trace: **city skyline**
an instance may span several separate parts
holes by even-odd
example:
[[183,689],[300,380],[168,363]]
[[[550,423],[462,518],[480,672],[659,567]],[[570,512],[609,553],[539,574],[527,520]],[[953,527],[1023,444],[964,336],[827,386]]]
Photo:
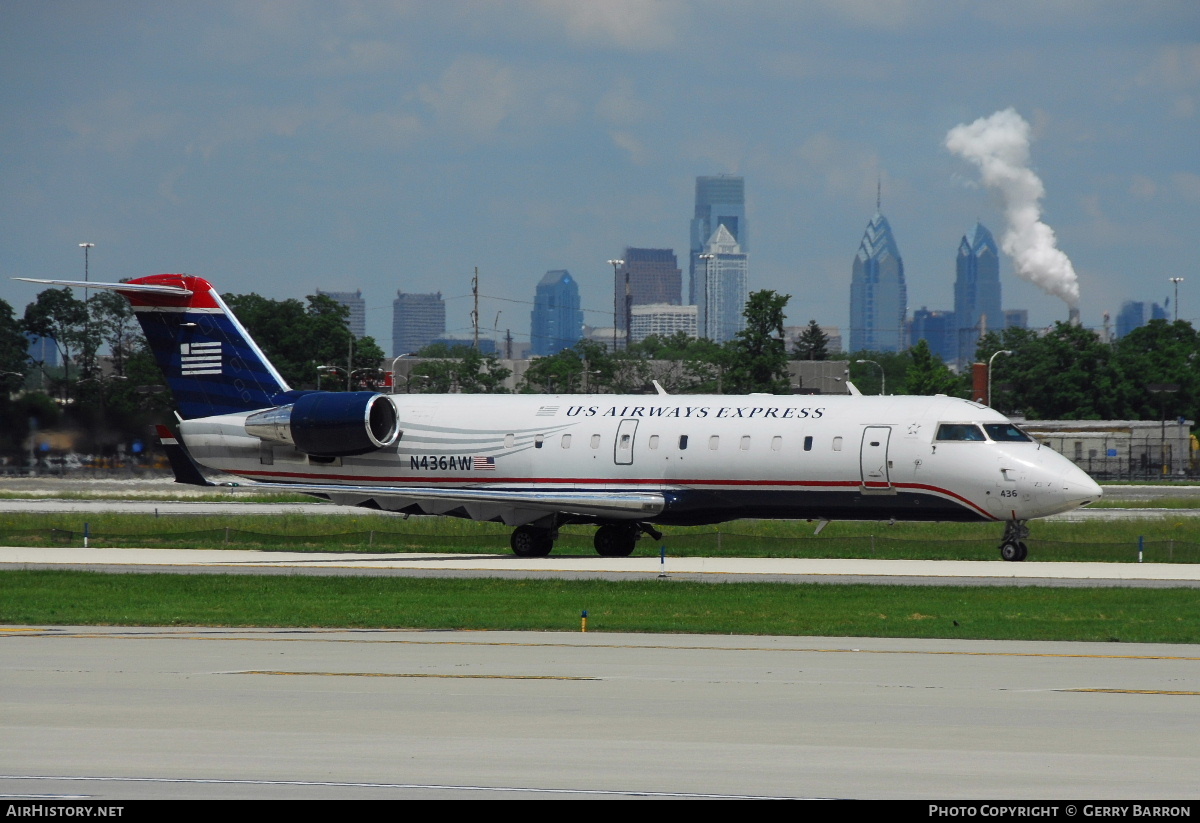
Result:
[[[14,276],[82,279],[81,242],[91,243],[91,278],[109,280],[165,272],[201,274],[229,294],[254,290],[272,299],[362,289],[369,335],[385,341],[392,293],[443,291],[450,333],[469,334],[472,272],[480,267],[482,323],[524,334],[529,298],[542,272],[568,268],[577,279],[588,324],[611,324],[611,259],[622,246],[669,248],[688,256],[697,176],[743,178],[751,247],[751,288],[790,294],[789,323],[820,322],[848,329],[848,259],[881,180],[888,219],[902,243],[911,306],[946,308],[947,250],[976,218],[1003,238],[1005,204],[981,183],[979,169],[945,146],[948,131],[1011,108],[1029,123],[1029,165],[1043,182],[1042,215],[1078,272],[1083,323],[1095,329],[1126,300],[1176,303],[1169,277],[1181,274],[1180,317],[1200,319],[1200,277],[1190,277],[1192,228],[1200,215],[1200,10],[1180,0],[1137,6],[1059,0],[989,4],[900,0],[884,4],[611,0],[610,4],[517,0],[504,4],[214,1],[201,7],[49,1],[8,4],[0,38],[0,132],[0,295],[20,311],[38,292]],[[1063,302],[1012,276],[1011,259],[1001,254],[1006,303],[1028,308],[1031,327],[1066,318]]]

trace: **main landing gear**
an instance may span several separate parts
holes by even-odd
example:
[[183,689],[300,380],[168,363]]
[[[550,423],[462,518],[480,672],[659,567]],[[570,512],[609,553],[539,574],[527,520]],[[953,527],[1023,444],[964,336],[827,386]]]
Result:
[[1000,548],[1000,553],[1003,560],[1013,562],[1025,561],[1029,551],[1025,540],[1029,535],[1029,529],[1024,520],[1011,520],[1006,522],[1005,531]]
[[[632,554],[643,533],[649,535],[657,540],[662,539],[662,533],[645,523],[610,523],[599,526],[594,538],[594,548],[601,557],[627,557]],[[514,530],[510,539],[510,545],[515,555],[524,558],[544,557],[550,554],[558,535],[558,529],[527,525],[523,525]]]
[[524,525],[517,528],[513,533],[510,539],[510,545],[514,553],[519,557],[526,558],[548,556],[551,552],[558,534],[558,529],[542,528],[529,525]]

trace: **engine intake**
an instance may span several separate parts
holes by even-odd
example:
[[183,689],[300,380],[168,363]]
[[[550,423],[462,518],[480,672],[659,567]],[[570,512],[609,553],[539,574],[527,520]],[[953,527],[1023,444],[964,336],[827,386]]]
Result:
[[299,451],[312,455],[334,457],[359,455],[393,445],[400,435],[397,409],[386,396],[375,392],[315,392],[298,397],[294,403],[249,415],[245,423],[246,432],[263,440],[294,445]]

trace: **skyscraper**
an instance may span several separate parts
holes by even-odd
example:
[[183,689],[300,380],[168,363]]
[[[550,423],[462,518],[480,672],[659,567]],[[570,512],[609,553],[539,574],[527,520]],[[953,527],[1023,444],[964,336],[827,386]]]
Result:
[[697,277],[700,282],[698,309],[698,324],[700,335],[719,343],[733,339],[745,326],[744,310],[747,299],[747,256],[724,223],[719,225],[696,258],[699,265]]
[[614,276],[614,311],[616,318],[616,328],[625,330],[625,282],[628,274],[632,305],[659,304],[679,305],[681,301],[682,277],[675,253],[672,249],[655,249],[626,247],[624,254],[624,264],[615,269]]
[[352,334],[357,338],[365,337],[365,302],[362,297],[361,289],[354,292],[329,292],[318,289],[316,294],[328,297],[338,303],[348,308],[350,312],[349,317],[349,327]]
[[574,345],[582,336],[583,320],[578,285],[567,270],[549,270],[536,287],[534,308],[531,313],[531,353],[535,356],[553,355]]
[[663,304],[637,304],[631,310],[631,340],[636,343],[643,341],[649,336],[671,337],[680,331],[692,338],[697,337],[697,305]]
[[732,237],[739,243],[742,253],[748,253],[748,236],[745,205],[744,178],[726,175],[696,177],[694,216],[690,226],[689,303],[699,305],[703,298],[703,284],[697,269],[704,269],[697,257],[704,252],[704,248],[719,226],[724,226]]
[[965,235],[961,239],[956,259],[955,302],[955,349],[953,357],[961,367],[974,359],[978,338],[988,331],[1000,331],[1005,327],[1006,321],[1001,305],[1001,294],[998,247],[990,231],[977,221],[970,239]]
[[1170,320],[1169,315],[1163,307],[1156,303],[1148,303],[1137,301],[1124,301],[1116,319],[1116,338],[1122,338],[1134,330],[1145,325],[1151,320]]
[[393,356],[416,352],[436,339],[445,335],[445,305],[440,292],[429,294],[416,294],[397,291],[397,299],[393,301]]
[[898,352],[905,348],[904,334],[907,309],[907,296],[903,263],[888,221],[877,211],[867,227],[853,262],[850,307],[850,351],[879,351]]

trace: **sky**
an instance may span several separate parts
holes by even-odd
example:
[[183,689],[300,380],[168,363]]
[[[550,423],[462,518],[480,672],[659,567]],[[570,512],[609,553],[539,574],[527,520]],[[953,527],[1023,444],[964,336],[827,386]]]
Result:
[[[750,288],[789,293],[788,323],[847,326],[852,259],[876,205],[877,186],[904,261],[911,310],[953,308],[954,259],[959,240],[979,219],[1000,239],[1005,227],[1004,199],[980,180],[980,169],[945,146],[949,130],[1011,107],[1029,124],[1029,165],[1045,186],[1040,215],[1077,272],[1083,323],[1096,328],[1127,299],[1164,303],[1178,275],[1180,317],[1200,321],[1200,3],[1025,0],[985,3],[944,0],[444,0],[440,2],[217,0],[196,3],[0,0],[0,294],[20,315],[39,289],[11,277],[83,279],[82,242],[90,242],[90,278],[107,281],[173,271],[205,276],[222,292],[300,298],[317,290],[363,290],[368,332],[389,352],[395,291],[444,293],[449,334],[470,335],[471,277],[479,267],[481,334],[528,340],[533,289],[548,269],[568,269],[580,283],[586,323],[612,325],[612,259],[629,246],[674,248],[685,272],[696,175],[735,174],[746,178]],[[1019,279],[1007,258],[1001,264],[1004,308],[1028,308],[1032,326],[1066,319],[1066,303]]]

